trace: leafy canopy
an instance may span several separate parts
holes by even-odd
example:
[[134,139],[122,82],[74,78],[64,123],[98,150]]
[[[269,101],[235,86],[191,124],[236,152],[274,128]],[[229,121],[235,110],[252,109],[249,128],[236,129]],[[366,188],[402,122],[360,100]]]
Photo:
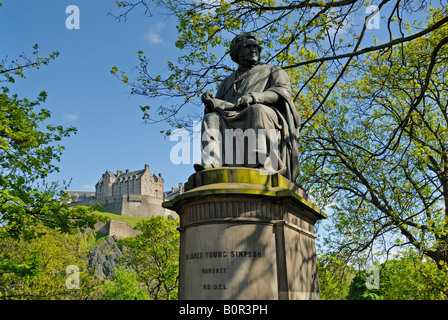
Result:
[[178,221],[170,219],[166,219],[162,216],[154,216],[149,219],[143,220],[137,224],[137,228],[143,232],[134,237],[129,237],[118,241],[118,245],[123,246],[123,256],[122,261],[129,268],[135,271],[137,275],[137,280],[144,285],[146,295],[153,300],[168,300],[177,299],[177,295],[179,264],[179,233],[176,228],[178,227]]
[[[45,102],[47,95],[43,90],[35,100],[22,99],[16,94],[11,94],[6,86],[17,78],[25,78],[24,70],[39,67],[47,64],[58,56],[59,52],[52,52],[47,58],[39,56],[39,48],[35,44],[32,58],[28,58],[24,52],[16,59],[8,62],[6,58],[0,62],[0,81],[6,85],[0,88],[0,239],[8,239],[19,242],[24,241],[29,242],[46,234],[48,230],[57,230],[67,233],[74,233],[86,227],[92,228],[95,222],[104,219],[94,216],[92,208],[69,208],[65,202],[68,196],[59,186],[58,182],[47,184],[44,180],[49,174],[59,170],[55,163],[59,161],[64,148],[60,143],[63,139],[76,133],[76,128],[72,127],[67,128],[49,123],[50,113],[48,109],[41,107]],[[11,261],[0,255],[0,272],[13,272],[22,277],[38,274],[40,266],[38,262],[39,254],[35,251],[20,263]]]
[[[357,0],[325,1],[274,1],[260,0],[254,1],[194,0],[190,1],[170,0],[142,0],[137,1],[115,1],[120,13],[115,15],[116,19],[126,20],[131,11],[142,9],[149,17],[155,9],[175,16],[178,35],[175,45],[179,53],[177,60],[167,62],[167,73],[162,75],[152,73],[150,57],[142,51],[138,52],[137,75],[134,79],[115,65],[110,71],[131,88],[131,94],[142,95],[150,100],[150,105],[140,106],[143,113],[143,118],[149,122],[165,121],[174,127],[186,127],[191,125],[191,118],[197,119],[201,117],[202,108],[191,108],[201,104],[199,97],[205,90],[215,90],[220,81],[235,68],[226,51],[233,36],[243,31],[255,31],[263,47],[262,62],[278,65],[286,69],[291,78],[296,102],[303,102],[299,94],[308,95],[307,103],[299,104],[303,118],[302,128],[322,109],[337,83],[344,81],[353,63],[353,59],[371,52],[384,53],[405,43],[419,38],[436,30],[448,22],[448,17],[442,14],[429,24],[422,23],[429,7],[443,8],[444,1],[385,0],[376,2]],[[381,18],[380,33],[387,35],[384,44],[372,43],[371,19]],[[380,12],[371,9],[373,4]],[[161,105],[151,105],[161,100]]]

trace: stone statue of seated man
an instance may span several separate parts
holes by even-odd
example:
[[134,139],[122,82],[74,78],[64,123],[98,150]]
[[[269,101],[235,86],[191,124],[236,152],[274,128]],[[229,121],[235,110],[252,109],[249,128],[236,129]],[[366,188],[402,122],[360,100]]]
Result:
[[240,34],[233,39],[230,48],[231,59],[239,64],[237,69],[221,83],[216,95],[208,91],[202,96],[202,100],[205,105],[205,112],[202,127],[202,162],[194,165],[196,171],[224,166],[233,167],[240,167],[261,168],[273,173],[277,172],[294,182],[299,174],[298,147],[299,129],[300,118],[291,97],[292,93],[289,78],[286,72],[279,67],[260,63],[261,48],[254,34],[250,32]]

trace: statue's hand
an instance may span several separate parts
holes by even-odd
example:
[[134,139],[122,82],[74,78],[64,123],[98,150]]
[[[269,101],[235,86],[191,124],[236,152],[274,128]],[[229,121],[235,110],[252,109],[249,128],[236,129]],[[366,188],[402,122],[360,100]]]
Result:
[[206,92],[202,95],[201,99],[205,106],[205,108],[204,113],[206,114],[213,111],[213,104],[211,103],[211,99],[215,98],[214,94],[211,92]]
[[212,92],[208,91],[209,92],[205,92],[202,96],[201,99],[203,103],[207,104],[207,102],[211,99],[215,98],[214,94]]
[[236,108],[240,108],[243,109],[254,103],[254,100],[252,96],[248,94],[247,95],[243,95],[242,97],[238,99],[235,105]]

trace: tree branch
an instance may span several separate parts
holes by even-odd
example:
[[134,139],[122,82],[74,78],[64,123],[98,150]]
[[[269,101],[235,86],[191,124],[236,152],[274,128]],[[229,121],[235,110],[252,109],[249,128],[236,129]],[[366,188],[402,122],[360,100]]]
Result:
[[323,62],[327,61],[336,60],[347,58],[351,58],[367,53],[377,51],[388,48],[390,48],[396,45],[414,40],[423,36],[439,28],[448,22],[448,17],[445,17],[436,23],[420,32],[407,37],[398,38],[387,43],[376,46],[373,46],[349,53],[345,54],[308,60],[291,65],[283,67],[285,69],[294,68],[305,65],[310,64]]
[[[334,2],[330,1],[325,3],[319,2],[310,2],[309,0],[305,0],[298,3],[285,6],[257,6],[257,10],[266,11],[273,11],[294,10],[304,8],[327,8],[327,9],[331,8],[342,7],[348,5],[353,4],[357,2],[357,0],[343,0]],[[245,0],[237,0],[231,4],[237,4]]]

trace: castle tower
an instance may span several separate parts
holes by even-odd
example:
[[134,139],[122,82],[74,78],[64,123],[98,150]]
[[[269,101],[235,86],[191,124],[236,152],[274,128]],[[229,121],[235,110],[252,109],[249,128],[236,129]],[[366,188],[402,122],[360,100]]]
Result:
[[113,186],[117,179],[117,177],[110,171],[106,171],[102,176],[95,186],[95,197],[97,198],[101,198],[108,197],[113,195]]

